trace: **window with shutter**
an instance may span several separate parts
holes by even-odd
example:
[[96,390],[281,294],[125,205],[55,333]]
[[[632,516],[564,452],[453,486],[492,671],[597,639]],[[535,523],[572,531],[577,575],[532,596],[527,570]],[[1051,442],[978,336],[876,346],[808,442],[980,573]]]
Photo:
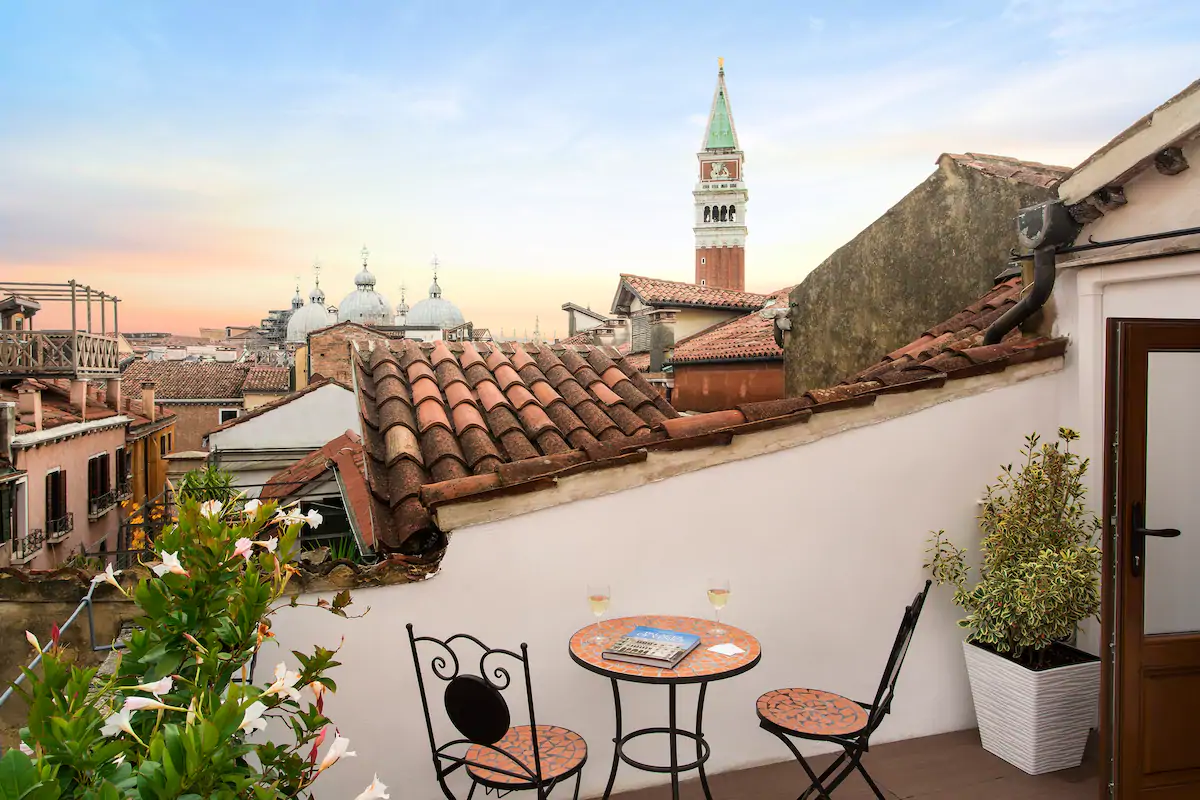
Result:
[[635,353],[648,352],[650,348],[649,319],[648,315],[639,315],[632,318],[631,339],[631,347],[630,352]]

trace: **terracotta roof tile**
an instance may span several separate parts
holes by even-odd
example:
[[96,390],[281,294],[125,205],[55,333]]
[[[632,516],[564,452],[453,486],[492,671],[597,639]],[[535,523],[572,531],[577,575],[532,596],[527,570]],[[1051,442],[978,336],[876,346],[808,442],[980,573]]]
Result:
[[[756,311],[718,324],[677,342],[672,352],[671,363],[676,364],[703,362],[770,359],[783,360],[783,350],[775,342],[773,320],[765,319]],[[786,306],[792,287],[788,287],[772,293],[768,297]]]
[[[559,397],[554,396],[545,382],[534,383],[533,390],[549,418],[574,449],[560,457],[567,459],[583,452],[587,459],[578,463],[542,458],[501,466],[496,480],[462,479],[427,487],[421,494],[427,504],[437,505],[486,493],[526,491],[553,484],[546,479],[585,469],[621,465],[642,449],[679,449],[727,443],[736,435],[806,422],[814,413],[871,404],[883,393],[937,388],[950,380],[996,371],[1018,363],[1063,355],[1067,340],[1024,335],[1014,330],[998,345],[982,346],[982,338],[988,324],[1018,301],[1022,291],[1019,277],[998,285],[966,309],[838,385],[810,390],[800,397],[740,405],[737,409],[682,417],[673,411],[632,365],[615,350],[616,365],[629,381],[618,381],[605,362],[610,353],[588,352],[586,362],[570,349],[552,352],[546,349],[531,354]],[[613,391],[610,385],[622,390],[619,406],[609,407],[595,401],[588,392]],[[597,372],[605,379],[583,388],[577,378]]]
[[960,165],[971,168],[992,176],[1043,188],[1051,188],[1073,171],[1068,167],[1042,164],[1037,162],[1024,161],[1009,157],[974,153],[945,154]]
[[241,397],[250,366],[238,363],[164,361],[149,361],[138,359],[130,363],[122,374],[122,380],[136,386],[148,381],[155,383],[156,400],[185,399],[229,399]]
[[362,452],[361,439],[351,431],[347,431],[313,452],[272,476],[266,483],[258,496],[264,501],[283,499],[298,493],[311,482],[325,473],[336,454],[344,449],[352,453],[356,452],[361,458]]
[[764,295],[721,288],[702,286],[692,283],[672,281],[628,274],[621,274],[622,287],[627,287],[647,305],[662,307],[676,306],[743,309],[759,309],[766,299]]
[[448,481],[491,486],[479,477],[497,473],[506,484],[525,475],[587,463],[594,454],[607,458],[619,456],[621,446],[635,446],[654,439],[650,426],[679,415],[612,349],[602,352],[588,346],[569,350],[556,345],[457,343],[392,340],[355,353],[368,485],[386,519],[375,521],[380,548],[404,551],[406,535],[429,528],[429,514],[417,498],[421,487]]
[[286,367],[263,365],[253,365],[248,371],[242,387],[242,392],[261,392],[278,393],[290,391],[290,370]]

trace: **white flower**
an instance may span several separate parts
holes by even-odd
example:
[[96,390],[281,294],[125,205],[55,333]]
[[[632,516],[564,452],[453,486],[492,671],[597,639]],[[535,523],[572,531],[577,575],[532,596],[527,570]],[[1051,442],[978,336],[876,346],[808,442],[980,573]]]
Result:
[[234,556],[243,556],[246,560],[250,560],[252,547],[254,543],[251,539],[244,537],[237,539],[235,545]]
[[276,552],[278,545],[278,540],[273,537],[263,541],[255,541],[253,544],[264,548],[267,552],[272,553]]
[[336,736],[318,767],[318,773],[324,770],[335,764],[341,757],[347,757],[356,756],[355,752],[347,750],[350,742],[346,737]]
[[161,577],[169,572],[175,574],[188,575],[187,571],[182,567],[177,553],[171,553],[163,552],[161,556],[162,563],[154,566],[152,570],[157,576]]
[[317,528],[322,523],[323,519],[322,515],[315,509],[310,509],[304,517],[305,520],[311,528]]
[[19,751],[28,756],[34,755],[34,750],[25,743],[22,740],[19,744]]
[[285,525],[291,525],[303,523],[307,521],[306,517],[298,513],[298,510],[292,509],[286,512],[281,509],[276,511],[275,519],[277,523]]
[[391,796],[386,792],[387,787],[379,781],[377,774],[375,774],[372,783],[359,795],[354,800],[387,800]]
[[251,732],[258,730],[264,730],[267,726],[267,721],[261,717],[267,709],[266,705],[258,701],[255,701],[245,710],[243,719],[239,727],[239,731]]
[[245,502],[243,509],[244,513],[248,515],[256,515],[262,504],[260,500],[255,498]]
[[193,696],[186,713],[186,725],[190,726],[194,724],[196,717],[197,698]]
[[169,709],[170,707],[155,699],[140,697],[127,697],[124,702],[123,711],[133,712],[141,710],[158,710]]
[[124,763],[125,759],[125,753],[120,753],[110,762],[116,766],[119,766]]
[[108,737],[112,737],[123,731],[132,735],[131,720],[132,711],[127,708],[122,708],[121,710],[107,718],[104,725],[101,729],[101,735]]
[[263,692],[263,696],[268,696],[276,694],[287,695],[298,702],[300,698],[300,692],[294,688],[300,677],[299,673],[287,670],[285,662],[280,662],[275,669],[275,682]]
[[223,504],[220,500],[208,500],[201,504],[200,510],[200,514],[207,518],[211,518],[219,516],[221,512]]
[[101,583],[106,583],[110,584],[119,590],[124,591],[116,579],[116,575],[120,573],[120,570],[114,571],[111,561],[107,565],[105,571],[94,576],[91,581],[92,585],[97,585]]
[[172,688],[173,680],[171,676],[167,676],[157,681],[141,684],[131,687],[131,690],[150,692],[160,699],[162,695],[170,693]]
[[42,649],[38,640],[34,634],[27,630],[25,636],[30,645],[39,653],[41,653]]

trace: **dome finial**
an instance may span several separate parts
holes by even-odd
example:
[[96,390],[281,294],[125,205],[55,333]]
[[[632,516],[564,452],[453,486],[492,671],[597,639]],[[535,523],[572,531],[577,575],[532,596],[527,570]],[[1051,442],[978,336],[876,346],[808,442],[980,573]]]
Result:
[[362,263],[365,270],[368,262],[369,253],[365,243],[361,251]]
[[315,284],[319,289],[319,281],[321,268],[321,264],[319,258],[314,260],[313,267],[314,274],[315,278]]

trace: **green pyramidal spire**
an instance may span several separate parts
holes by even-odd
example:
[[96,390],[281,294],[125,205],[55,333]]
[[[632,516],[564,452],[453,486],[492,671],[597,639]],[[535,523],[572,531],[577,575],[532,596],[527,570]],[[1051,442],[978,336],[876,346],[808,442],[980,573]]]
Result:
[[721,59],[716,90],[705,137],[704,148],[709,150],[722,149],[736,149],[738,146],[728,99],[724,76],[723,59]]

